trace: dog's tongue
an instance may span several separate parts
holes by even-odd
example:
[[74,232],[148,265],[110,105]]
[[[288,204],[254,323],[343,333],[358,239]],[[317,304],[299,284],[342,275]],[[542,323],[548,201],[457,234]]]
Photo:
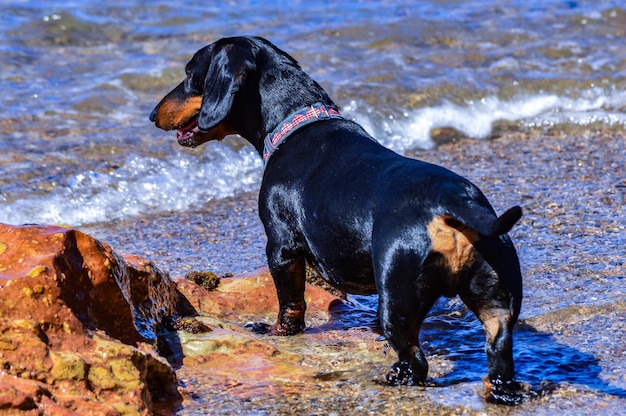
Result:
[[193,132],[189,131],[190,132],[186,132],[178,131],[176,136],[178,141],[181,142],[185,141],[191,137],[193,136]]
[[194,118],[189,124],[182,128],[177,131],[177,137],[178,141],[183,141],[191,137],[194,133],[199,132],[199,130],[197,122],[197,118]]

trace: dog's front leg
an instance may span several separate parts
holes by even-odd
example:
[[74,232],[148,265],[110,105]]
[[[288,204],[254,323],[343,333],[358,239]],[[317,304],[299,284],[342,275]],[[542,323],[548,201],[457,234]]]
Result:
[[305,317],[306,304],[304,299],[305,285],[305,261],[304,257],[297,257],[293,259],[288,259],[283,256],[284,253],[268,252],[270,269],[276,288],[279,305],[278,317],[276,323],[270,328],[269,333],[272,335],[292,335],[300,332],[304,330],[305,326],[304,315]]

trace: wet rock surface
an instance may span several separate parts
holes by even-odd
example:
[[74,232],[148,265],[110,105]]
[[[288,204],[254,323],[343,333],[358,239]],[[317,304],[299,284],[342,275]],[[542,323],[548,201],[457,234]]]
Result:
[[125,260],[104,243],[73,229],[49,226],[8,226],[0,224],[0,402],[0,409],[52,414],[148,414],[156,410],[162,401],[175,402],[180,398],[176,374],[166,360],[158,355],[153,345],[157,339],[158,326],[165,317],[175,314],[180,297],[169,277],[147,261],[134,256]]

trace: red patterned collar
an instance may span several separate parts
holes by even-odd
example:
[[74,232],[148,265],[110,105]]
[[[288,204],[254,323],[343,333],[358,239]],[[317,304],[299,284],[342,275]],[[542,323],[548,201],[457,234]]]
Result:
[[264,164],[266,164],[270,157],[285,140],[298,129],[306,125],[320,120],[339,119],[343,118],[337,110],[329,107],[321,103],[316,103],[291,114],[270,133],[264,138],[264,147],[263,156]]

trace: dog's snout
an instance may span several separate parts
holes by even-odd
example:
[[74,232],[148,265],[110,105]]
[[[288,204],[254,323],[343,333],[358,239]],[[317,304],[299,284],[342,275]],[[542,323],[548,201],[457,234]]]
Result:
[[151,112],[149,116],[150,121],[155,122],[156,120],[156,116],[158,107],[155,107]]

